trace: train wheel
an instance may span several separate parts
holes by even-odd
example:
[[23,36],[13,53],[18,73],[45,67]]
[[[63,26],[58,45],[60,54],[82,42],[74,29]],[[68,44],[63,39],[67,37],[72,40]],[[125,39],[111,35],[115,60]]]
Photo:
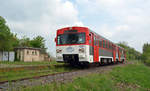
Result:
[[105,59],[107,60],[107,64],[109,64],[109,59]]
[[119,61],[117,58],[115,62],[117,65]]
[[111,64],[115,63],[113,62],[111,58]]
[[108,64],[112,64],[112,59],[111,58],[107,59],[109,60]]
[[124,63],[124,59],[122,59],[121,63]]
[[104,65],[104,59],[102,57],[101,60],[100,65]]

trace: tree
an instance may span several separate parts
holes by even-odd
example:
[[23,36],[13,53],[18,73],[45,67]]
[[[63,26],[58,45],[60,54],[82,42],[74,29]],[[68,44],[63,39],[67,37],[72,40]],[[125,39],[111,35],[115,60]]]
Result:
[[13,50],[13,46],[14,42],[13,39],[16,37],[12,34],[14,33],[11,33],[9,28],[6,24],[6,23],[5,19],[0,16],[0,51],[8,51]]
[[19,40],[19,47],[31,47],[30,40],[31,42],[30,38],[25,37],[27,36],[23,36],[23,38]]
[[38,36],[32,39],[32,40],[29,38],[24,36],[23,38],[19,40],[19,46],[22,47],[28,47],[39,48],[43,49],[43,53],[44,51],[45,53],[47,48],[45,48],[45,41],[43,37],[42,36]]
[[[8,51],[8,56],[9,54],[9,51],[13,50],[14,46],[18,45],[17,44],[17,39],[16,34],[15,36],[12,32],[11,34],[9,27],[6,25],[6,22],[4,18],[0,16],[0,52],[1,50],[3,54],[3,51]],[[8,57],[8,62],[9,60],[9,56]]]
[[150,63],[150,44],[146,43],[143,45],[143,50],[142,59],[145,61]]
[[30,41],[31,46],[37,48],[45,48],[45,41],[43,37],[42,36],[38,36],[34,38],[32,38],[34,39]]

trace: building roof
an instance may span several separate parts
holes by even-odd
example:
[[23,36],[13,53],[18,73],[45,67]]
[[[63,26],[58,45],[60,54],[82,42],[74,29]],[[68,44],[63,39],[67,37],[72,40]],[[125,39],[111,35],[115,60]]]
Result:
[[34,50],[38,50],[43,54],[47,54],[46,50],[45,49],[47,48],[39,48],[27,47],[18,47],[14,48],[14,50],[21,49],[25,49]]

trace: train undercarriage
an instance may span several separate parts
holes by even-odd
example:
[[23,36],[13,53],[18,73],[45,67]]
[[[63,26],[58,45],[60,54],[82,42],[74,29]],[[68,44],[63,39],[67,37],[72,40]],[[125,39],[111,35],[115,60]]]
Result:
[[64,54],[63,57],[64,63],[67,63],[71,65],[72,66],[76,66],[89,67],[94,65],[95,66],[106,65],[120,63],[124,63],[124,61],[126,60],[122,59],[119,61],[117,58],[116,61],[114,61],[110,58],[103,58],[99,59],[102,60],[100,62],[96,62],[90,63],[87,61],[81,61],[80,63],[78,54]]

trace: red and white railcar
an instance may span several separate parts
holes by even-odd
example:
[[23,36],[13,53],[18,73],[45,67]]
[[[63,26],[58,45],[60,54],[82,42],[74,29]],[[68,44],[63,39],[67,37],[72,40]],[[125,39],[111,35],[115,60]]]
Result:
[[64,62],[69,63],[74,65],[75,64],[79,64],[96,63],[101,63],[99,64],[107,63],[124,62],[126,59],[125,50],[119,46],[115,44],[107,39],[85,27],[65,27],[67,28],[58,29],[57,31],[57,35],[55,39],[56,45],[56,57],[57,62]]

